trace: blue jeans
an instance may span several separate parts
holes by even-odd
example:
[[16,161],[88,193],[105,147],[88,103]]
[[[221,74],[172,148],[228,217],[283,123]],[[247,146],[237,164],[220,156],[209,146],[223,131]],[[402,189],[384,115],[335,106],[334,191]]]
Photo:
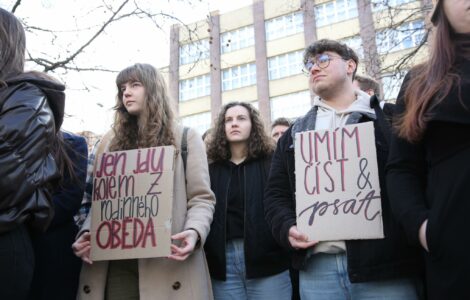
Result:
[[308,260],[305,269],[300,272],[300,291],[301,299],[330,300],[381,299],[386,300],[412,300],[419,299],[417,280],[408,278],[402,279],[387,280],[359,283],[351,283],[348,276],[347,269],[347,258],[345,253],[337,254],[329,254],[319,253],[311,256]]
[[215,300],[241,300],[245,299],[250,300],[277,300],[291,300],[292,288],[288,270],[278,274],[271,276],[253,279],[246,279],[243,239],[229,240],[226,245],[226,281],[212,279],[212,285]]

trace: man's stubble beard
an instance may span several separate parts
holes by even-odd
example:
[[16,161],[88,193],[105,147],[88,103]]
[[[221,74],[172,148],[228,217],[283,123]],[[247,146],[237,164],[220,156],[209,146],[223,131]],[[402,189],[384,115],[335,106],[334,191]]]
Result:
[[326,83],[323,84],[321,83],[315,87],[314,88],[313,83],[310,84],[312,91],[318,96],[322,99],[329,100],[334,100],[334,96],[339,93],[342,89],[343,85],[345,84],[345,80],[349,80],[350,79],[346,79],[340,81],[338,80],[334,82]]

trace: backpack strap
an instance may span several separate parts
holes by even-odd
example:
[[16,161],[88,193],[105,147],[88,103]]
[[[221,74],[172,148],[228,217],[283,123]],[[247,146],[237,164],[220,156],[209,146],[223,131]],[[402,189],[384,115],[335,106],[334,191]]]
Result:
[[181,145],[181,153],[185,175],[186,176],[187,159],[188,151],[187,135],[189,130],[189,127],[184,127],[183,130]]
[[371,108],[373,108],[375,112],[380,127],[383,135],[388,146],[389,144],[390,146],[391,132],[391,125],[386,116],[384,112],[380,106],[378,98],[375,95],[371,97],[370,104]]

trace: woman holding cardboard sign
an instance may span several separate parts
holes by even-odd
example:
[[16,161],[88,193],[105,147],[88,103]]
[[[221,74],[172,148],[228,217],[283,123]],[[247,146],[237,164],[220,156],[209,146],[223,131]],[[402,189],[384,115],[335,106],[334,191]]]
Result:
[[288,269],[290,256],[277,245],[264,218],[263,197],[264,187],[269,171],[273,146],[271,140],[265,132],[263,124],[258,112],[249,103],[233,102],[224,106],[218,116],[211,141],[208,147],[208,155],[211,162],[209,167],[212,189],[216,195],[217,203],[211,230],[205,247],[211,275],[215,299],[290,299],[292,291]]
[[470,0],[441,0],[435,1],[431,21],[435,25],[430,60],[412,69],[406,77],[397,100],[397,107],[399,116],[396,135],[392,139],[391,150],[387,169],[387,179],[388,189],[395,215],[406,231],[409,242],[421,248],[425,254],[427,290],[429,299],[466,299],[470,293],[470,261],[468,257],[468,247],[470,243],[469,226],[470,196]]
[[[153,299],[157,297],[163,299],[212,299],[212,292],[204,253],[200,245],[204,243],[209,231],[215,202],[214,195],[210,189],[207,160],[202,139],[193,130],[189,130],[185,139],[187,146],[186,169],[181,155],[177,155],[174,167],[172,221],[171,228],[173,244],[168,258],[156,258],[101,261],[91,262],[90,257],[90,214],[88,214],[81,230],[81,234],[73,246],[75,253],[84,260],[77,299]],[[120,72],[116,80],[118,91],[114,125],[112,130],[100,141],[90,158],[101,157],[101,152],[136,149],[170,145],[181,148],[183,129],[175,123],[165,83],[161,74],[152,66],[145,64],[135,64]],[[84,208],[90,207],[93,169],[89,168],[87,191]]]

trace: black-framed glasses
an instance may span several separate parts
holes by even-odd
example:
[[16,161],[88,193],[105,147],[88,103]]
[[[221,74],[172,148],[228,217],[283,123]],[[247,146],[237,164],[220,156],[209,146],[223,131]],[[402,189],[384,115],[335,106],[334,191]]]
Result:
[[309,76],[312,68],[316,65],[321,69],[324,69],[328,67],[332,59],[337,58],[343,59],[342,57],[338,56],[334,56],[330,54],[324,53],[308,59],[303,68],[303,73],[308,76]]

